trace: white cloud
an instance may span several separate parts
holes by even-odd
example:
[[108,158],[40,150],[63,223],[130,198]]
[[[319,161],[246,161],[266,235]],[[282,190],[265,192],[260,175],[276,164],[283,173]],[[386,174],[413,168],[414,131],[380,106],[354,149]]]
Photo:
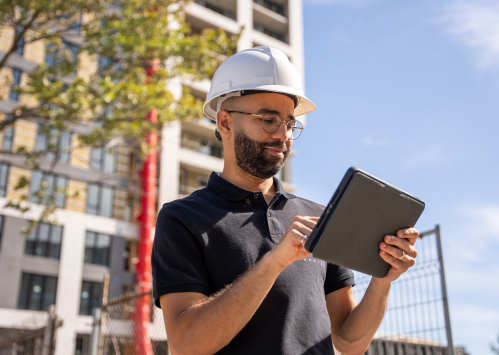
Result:
[[446,25],[446,32],[471,49],[476,57],[478,66],[484,69],[494,67],[499,67],[499,4],[497,0],[457,0],[444,8],[444,13],[440,20]]
[[365,146],[372,147],[387,146],[392,145],[392,141],[385,139],[377,139],[370,136],[366,136],[361,140],[361,144]]

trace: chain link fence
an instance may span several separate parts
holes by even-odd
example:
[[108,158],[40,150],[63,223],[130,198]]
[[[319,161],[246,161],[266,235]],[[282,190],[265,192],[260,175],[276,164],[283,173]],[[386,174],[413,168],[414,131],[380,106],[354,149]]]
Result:
[[[416,244],[418,255],[416,264],[392,284],[385,316],[376,334],[368,354],[454,354],[450,324],[450,319],[446,292],[445,277],[439,225],[435,229],[421,234]],[[355,271],[356,285],[353,289],[355,297],[358,302],[362,299],[372,277]]]
[[[106,277],[104,281],[102,307],[94,310],[94,325],[93,332],[88,341],[89,355],[163,355],[170,354],[161,310],[154,306],[152,292],[136,293],[130,292],[108,301],[107,292],[110,278]],[[145,310],[147,317],[143,318]]]
[[0,355],[50,355],[54,354],[57,329],[62,326],[62,321],[57,316],[55,312],[55,306],[51,305],[48,312],[36,312],[22,320],[16,325],[10,328],[0,328]]

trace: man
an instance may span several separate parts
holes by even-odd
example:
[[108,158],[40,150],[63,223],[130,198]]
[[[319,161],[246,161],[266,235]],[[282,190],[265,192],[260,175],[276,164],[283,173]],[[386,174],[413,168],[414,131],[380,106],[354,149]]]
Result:
[[392,266],[385,279],[373,278],[362,301],[357,305],[352,293],[353,275],[350,270],[315,259],[304,249],[303,244],[312,231],[324,207],[285,192],[279,180],[273,177],[279,170],[289,153],[294,139],[298,138],[303,126],[294,117],[314,110],[315,106],[303,93],[298,72],[282,52],[268,47],[258,47],[235,54],[221,65],[214,76],[204,109],[206,115],[217,121],[217,136],[224,145],[224,168],[222,174],[212,173],[207,187],[183,199],[165,204],[159,214],[152,256],[154,296],[156,305],[162,308],[171,354],[334,354],[333,345],[343,354],[364,354],[383,317],[391,283],[415,263],[416,251],[413,247],[419,233],[414,229],[401,230],[394,236],[386,236],[380,247],[380,256]]

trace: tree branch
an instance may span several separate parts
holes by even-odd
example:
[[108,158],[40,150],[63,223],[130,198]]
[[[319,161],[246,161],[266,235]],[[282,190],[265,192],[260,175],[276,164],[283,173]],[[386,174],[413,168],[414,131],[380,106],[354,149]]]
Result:
[[8,59],[12,54],[16,50],[18,49],[18,44],[21,39],[32,25],[38,16],[40,12],[41,11],[37,10],[33,13],[33,15],[28,24],[22,26],[21,25],[22,29],[19,33],[15,25],[14,27],[15,31],[16,35],[15,35],[13,43],[10,49],[9,50],[0,61],[0,69],[2,69],[5,65]]

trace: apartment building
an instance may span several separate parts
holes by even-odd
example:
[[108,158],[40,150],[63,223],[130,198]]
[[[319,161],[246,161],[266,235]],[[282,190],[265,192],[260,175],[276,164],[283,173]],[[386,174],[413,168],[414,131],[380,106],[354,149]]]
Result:
[[[91,332],[92,320],[91,309],[99,306],[104,273],[110,273],[110,298],[134,288],[138,233],[137,217],[140,213],[140,163],[127,146],[115,146],[111,148],[79,148],[60,155],[54,169],[49,169],[49,161],[42,161],[38,170],[30,170],[24,162],[24,158],[13,154],[0,154],[0,328],[15,327],[21,319],[28,317],[35,312],[45,312],[49,304],[55,304],[57,314],[65,323],[58,331],[56,354],[82,354],[80,337]],[[244,25],[237,50],[263,45],[280,49],[287,55],[303,76],[303,33],[301,0],[197,0],[189,5],[187,19],[194,31],[218,27],[235,34]],[[158,209],[166,202],[183,197],[206,185],[211,172],[223,170],[223,148],[214,135],[215,123],[204,116],[191,122],[170,122],[161,133],[157,183]],[[27,238],[21,232],[28,220],[37,218],[42,208],[32,199],[33,207],[27,214],[3,207],[9,199],[18,199],[23,195],[31,196],[42,181],[46,181],[49,186],[65,188],[68,194],[56,194],[55,203],[59,207],[55,214],[57,221],[55,225],[41,224]],[[22,145],[33,152],[47,145],[40,124],[29,120],[18,120],[14,126],[0,134],[1,151],[14,151]],[[33,43],[19,49],[10,60],[5,75],[11,75],[14,84],[24,83],[27,73],[39,63],[52,60],[45,53],[44,43]],[[192,94],[204,100],[209,89],[210,82],[184,82],[178,78],[169,84],[170,91],[180,94],[184,87],[188,87]],[[78,126],[69,132],[53,132],[59,148],[77,146]],[[8,91],[6,100],[0,102],[0,112],[9,112],[19,101],[28,100]],[[279,174],[285,189],[292,192],[290,169],[291,157]],[[5,29],[0,34],[0,51],[5,52],[13,38],[13,30]],[[97,63],[82,55],[79,59],[79,74],[83,75]],[[14,188],[21,176],[27,176],[32,182],[19,191]],[[77,51],[78,35],[66,39],[67,48]]]

